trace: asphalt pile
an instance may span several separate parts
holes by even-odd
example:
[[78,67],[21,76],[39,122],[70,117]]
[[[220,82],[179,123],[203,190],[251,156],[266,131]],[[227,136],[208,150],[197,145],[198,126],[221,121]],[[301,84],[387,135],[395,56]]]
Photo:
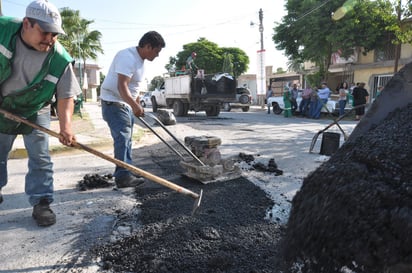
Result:
[[77,187],[80,191],[84,191],[92,189],[101,188],[111,187],[114,186],[114,180],[112,174],[108,174],[102,175],[94,173],[94,174],[90,173],[85,175],[84,176],[82,180],[78,181]]
[[[140,214],[130,214],[128,221],[138,223],[140,228],[136,230],[129,236],[118,241],[100,245],[93,249],[92,254],[100,263],[101,268],[110,272],[162,272],[175,273],[212,272],[216,273],[223,272],[231,273],[248,272],[276,272],[278,257],[279,242],[282,236],[283,228],[278,224],[266,219],[266,214],[275,204],[263,190],[248,180],[244,178],[205,184],[182,177],[170,181],[197,193],[203,190],[203,197],[199,208],[191,215],[194,201],[191,197],[183,195],[159,185],[146,182],[143,187],[137,188],[135,194],[137,202],[136,207]],[[183,173],[183,170],[167,148],[161,149],[150,148],[151,158],[155,164],[149,163],[141,167],[162,176],[168,173]],[[140,157],[143,151],[139,150]]]
[[[247,272],[274,272],[278,266],[275,261],[279,255],[277,250],[282,233],[282,228],[277,224],[264,219],[267,210],[274,204],[262,190],[246,179],[240,179],[203,185],[203,200],[200,206],[192,217],[189,212],[193,206],[193,200],[180,194],[157,188],[149,189],[136,193],[138,200],[142,200],[141,215],[134,220],[139,222],[141,228],[131,235],[116,242],[99,246],[93,251],[94,255],[99,257],[101,268],[113,272],[164,272],[175,273],[210,272],[226,272],[230,273]],[[196,191],[201,187],[190,186]]]
[[412,272],[412,122],[412,104],[389,114],[384,121],[370,129],[367,133],[347,142],[326,162],[304,179],[302,187],[293,199],[291,212],[285,235],[281,243],[285,272],[296,272],[331,273],[335,272],[378,273],[389,272],[393,273]]

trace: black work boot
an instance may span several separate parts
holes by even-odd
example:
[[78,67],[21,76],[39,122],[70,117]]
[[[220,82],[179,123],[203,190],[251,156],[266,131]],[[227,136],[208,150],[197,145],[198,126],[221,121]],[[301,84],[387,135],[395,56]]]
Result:
[[136,177],[132,175],[126,175],[115,179],[116,186],[119,188],[134,187],[136,187],[144,183],[145,181],[146,180],[142,177]]
[[48,200],[46,199],[41,199],[39,203],[38,204],[34,206],[32,216],[35,220],[39,226],[48,226],[52,225],[56,223],[56,216],[50,208],[50,204]]

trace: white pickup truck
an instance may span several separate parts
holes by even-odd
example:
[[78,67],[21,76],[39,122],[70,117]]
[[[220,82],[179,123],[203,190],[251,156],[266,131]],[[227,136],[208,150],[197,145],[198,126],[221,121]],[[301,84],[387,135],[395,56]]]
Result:
[[[269,98],[268,99],[268,103],[271,105],[273,113],[278,115],[281,114],[284,108],[284,104],[283,97],[281,96],[274,96]],[[326,110],[323,106],[320,112],[326,113],[330,112],[331,113],[337,113],[339,110],[339,102],[336,100],[329,99],[326,104],[327,108]],[[299,106],[302,99],[301,96],[301,92],[299,92],[297,100],[297,105]],[[345,108],[345,112],[351,109],[351,103],[347,103]],[[299,109],[296,110],[299,111]]]

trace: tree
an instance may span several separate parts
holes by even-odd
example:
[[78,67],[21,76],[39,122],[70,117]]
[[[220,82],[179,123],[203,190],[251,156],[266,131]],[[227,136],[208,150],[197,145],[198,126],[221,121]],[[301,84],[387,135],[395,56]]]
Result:
[[176,64],[177,60],[176,57],[169,57],[169,63],[165,65],[165,69],[167,70],[170,75],[174,75],[174,74],[176,71]]
[[186,59],[190,56],[192,52],[196,52],[197,56],[195,62],[199,68],[205,70],[205,74],[211,74],[221,72],[226,54],[230,55],[231,61],[233,65],[233,72],[235,76],[243,73],[247,70],[249,63],[249,59],[246,53],[240,49],[231,47],[227,48],[223,47],[221,48],[216,44],[204,38],[199,38],[197,42],[183,45],[183,50],[177,53],[176,57],[170,57],[169,62],[165,67],[170,71],[173,70],[179,70],[186,65]]
[[227,53],[225,53],[224,61],[223,63],[222,70],[220,70],[224,73],[228,73],[232,75],[233,75],[233,72],[234,68],[232,60],[233,58],[231,54]]
[[73,57],[79,60],[83,61],[84,67],[85,67],[87,59],[96,60],[97,58],[97,53],[104,53],[101,44],[100,40],[102,36],[101,32],[97,31],[98,30],[89,31],[89,26],[95,21],[91,20],[87,20],[80,17],[80,13],[77,9],[76,11],[66,7],[59,10],[61,14],[62,20],[63,28],[67,34],[61,36],[59,40],[69,53]]
[[156,76],[151,80],[150,84],[149,91],[152,91],[156,89],[156,88],[160,88],[160,87],[164,82],[164,78],[160,76]]
[[327,80],[327,72],[330,66],[332,53],[341,50],[343,57],[347,57],[356,49],[362,48],[364,54],[374,49],[381,48],[387,43],[387,38],[390,31],[387,26],[394,24],[396,20],[391,3],[385,0],[367,1],[369,0],[357,1],[353,9],[348,11],[344,18],[334,22],[331,17],[332,13],[338,9],[342,4],[342,0],[332,0],[328,1],[314,0],[288,0],[286,4],[287,15],[282,18],[282,22],[274,28],[273,40],[277,49],[284,50],[289,59],[295,62],[311,61],[315,63],[319,69],[320,76],[323,80]]

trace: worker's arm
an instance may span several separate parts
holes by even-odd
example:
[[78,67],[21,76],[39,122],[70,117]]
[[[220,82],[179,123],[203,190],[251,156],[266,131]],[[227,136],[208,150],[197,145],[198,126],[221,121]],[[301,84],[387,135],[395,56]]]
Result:
[[63,144],[68,146],[72,145],[73,142],[76,141],[74,134],[72,130],[72,122],[71,124],[74,107],[74,100],[71,96],[70,98],[58,99],[57,102],[57,111],[59,120],[60,130],[60,134],[59,141]]
[[129,81],[130,83],[130,78],[124,75],[120,74],[118,74],[118,88],[120,95],[125,102],[129,105],[130,105],[135,116],[139,117],[143,117],[144,115],[144,110],[143,108],[138,101],[134,100],[132,96],[128,87]]

